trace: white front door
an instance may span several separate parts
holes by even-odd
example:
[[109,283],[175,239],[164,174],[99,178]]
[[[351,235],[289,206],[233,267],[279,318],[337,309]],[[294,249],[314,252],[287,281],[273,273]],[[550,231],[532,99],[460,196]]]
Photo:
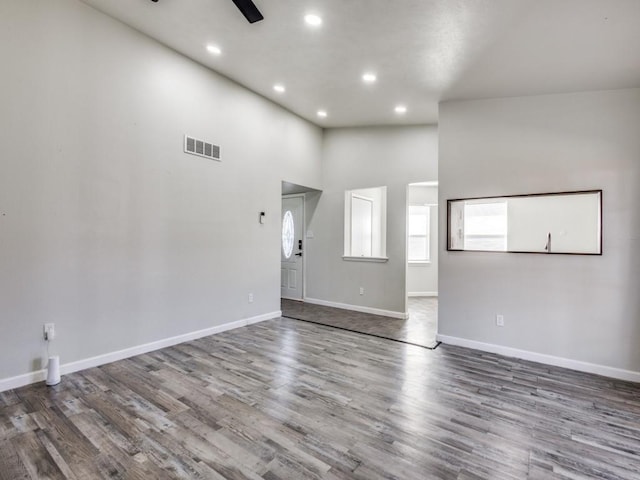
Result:
[[283,196],[282,201],[282,230],[281,253],[281,298],[302,300],[303,294],[302,284],[303,280],[303,225],[304,197],[300,196]]

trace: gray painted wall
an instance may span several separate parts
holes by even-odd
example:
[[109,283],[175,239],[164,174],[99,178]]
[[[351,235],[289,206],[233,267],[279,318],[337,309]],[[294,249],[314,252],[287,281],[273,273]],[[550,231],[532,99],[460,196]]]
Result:
[[[440,211],[439,334],[640,372],[640,209],[640,89],[623,90],[472,101],[454,101],[441,103],[439,133]],[[575,190],[603,189],[604,251],[603,256],[584,256],[463,252],[447,252],[444,241],[446,229],[446,199],[482,196]],[[505,328],[495,327],[495,313],[505,314]]]
[[[308,225],[315,237],[307,240],[307,297],[334,302],[405,313],[406,206],[407,186],[411,182],[437,180],[437,128],[433,126],[387,127],[331,129],[325,131],[322,170],[323,191]],[[344,199],[346,190],[387,185],[387,263],[343,261]],[[365,296],[358,295],[361,285],[365,290]]]
[[413,293],[427,292],[434,293],[438,291],[438,204],[438,190],[437,186],[432,186],[410,185],[408,188],[408,205],[435,205],[430,207],[430,263],[409,263],[407,269],[407,293]]
[[[58,335],[53,347],[65,363],[237,320],[279,310],[281,179],[320,189],[321,130],[76,0],[39,1],[5,0],[0,3],[0,56],[3,60],[0,101],[0,379],[39,369],[46,354],[41,324],[55,321]],[[216,142],[222,147],[222,163],[182,154],[184,133]],[[258,225],[258,211],[267,211],[266,225]],[[255,303],[247,303],[248,292],[254,292]]]

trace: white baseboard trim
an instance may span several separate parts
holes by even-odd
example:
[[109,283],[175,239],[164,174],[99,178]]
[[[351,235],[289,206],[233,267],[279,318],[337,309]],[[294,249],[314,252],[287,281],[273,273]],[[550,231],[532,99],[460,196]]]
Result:
[[438,297],[438,292],[436,291],[429,291],[425,292],[408,292],[408,297]]
[[560,357],[493,344],[485,343],[462,338],[437,334],[436,339],[444,344],[455,345],[516,358],[569,369],[632,382],[640,382],[640,372],[628,370]]
[[[106,364],[164,348],[208,336],[245,326],[280,317],[281,310],[235,321],[180,335],[100,355],[60,365],[60,371],[62,375]],[[46,380],[46,369],[41,370],[3,379],[0,379],[0,392]]]
[[408,312],[399,312],[380,309],[370,307],[347,304],[340,303],[306,297],[303,301],[309,303],[324,306],[338,308],[383,316],[401,319],[408,319],[409,317]]

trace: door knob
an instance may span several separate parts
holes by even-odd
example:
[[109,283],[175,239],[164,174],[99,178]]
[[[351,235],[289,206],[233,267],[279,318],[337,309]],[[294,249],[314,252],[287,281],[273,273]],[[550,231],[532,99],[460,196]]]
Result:
[[302,252],[298,252],[300,253],[296,253],[295,256],[297,256],[301,257],[302,256]]

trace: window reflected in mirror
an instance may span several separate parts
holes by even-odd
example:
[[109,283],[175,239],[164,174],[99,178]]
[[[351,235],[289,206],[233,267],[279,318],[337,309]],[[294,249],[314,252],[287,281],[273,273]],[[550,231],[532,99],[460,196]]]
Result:
[[507,251],[507,202],[504,200],[481,200],[477,201],[471,201],[464,204],[464,233],[463,242],[465,250]]

